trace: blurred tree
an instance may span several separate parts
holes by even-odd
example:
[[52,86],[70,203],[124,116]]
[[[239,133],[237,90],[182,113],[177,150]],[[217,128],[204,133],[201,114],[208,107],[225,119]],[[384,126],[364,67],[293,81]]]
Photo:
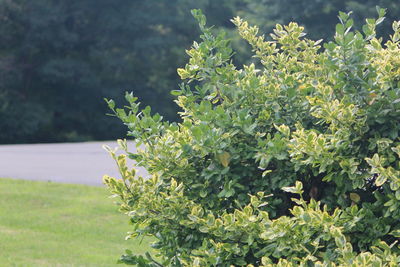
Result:
[[220,25],[234,15],[226,0],[218,2],[205,0],[195,2],[187,0],[110,1],[106,0],[68,1],[46,0],[33,1],[23,0],[0,0],[0,70],[1,74],[0,91],[0,143],[66,141],[115,138],[123,135],[124,130],[114,119],[104,115],[107,111],[103,98],[110,97],[118,99],[126,91],[134,91],[146,104],[150,104],[168,119],[175,119],[176,110],[168,91],[178,87],[177,67],[183,65],[185,58],[179,56],[184,48],[189,48],[191,41],[198,33],[189,11],[193,8],[200,7],[214,17],[213,23]]
[[[320,0],[282,0],[278,1],[272,0],[245,0],[235,2],[235,6],[236,14],[254,25],[259,25],[260,32],[265,34],[268,40],[269,36],[276,24],[284,25],[294,21],[305,27],[305,31],[308,38],[316,40],[322,39],[325,41],[329,41],[333,38],[335,30],[335,25],[339,22],[338,15],[339,11],[348,12],[353,11],[352,17],[355,21],[355,28],[359,27],[364,24],[363,20],[367,17],[376,17],[376,5],[388,9],[386,19],[379,27],[379,35],[388,37],[392,32],[391,21],[400,20],[400,6],[397,0],[332,0],[328,1]],[[235,59],[240,62],[249,57],[251,51],[248,45],[242,40],[235,35],[233,31],[228,31],[233,42],[233,46],[237,52]]]
[[327,40],[332,37],[335,30],[335,26],[338,22],[338,11],[346,12],[353,11],[352,17],[355,21],[355,26],[359,27],[364,24],[363,20],[367,17],[376,17],[376,5],[388,9],[387,18],[385,22],[381,25],[380,34],[383,36],[389,36],[388,34],[392,32],[391,27],[391,22],[400,18],[400,6],[398,0],[332,0],[328,1],[320,0],[283,0],[279,1],[269,0],[244,0],[241,5],[237,7],[238,14],[251,22],[262,26],[262,30],[267,33],[271,31],[277,23],[282,24],[286,24],[291,21],[295,21],[304,26],[309,38],[314,39],[322,39]]

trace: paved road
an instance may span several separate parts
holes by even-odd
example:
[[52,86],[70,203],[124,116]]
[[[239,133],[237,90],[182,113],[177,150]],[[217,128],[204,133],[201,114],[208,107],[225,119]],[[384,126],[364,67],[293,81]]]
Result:
[[[117,170],[115,162],[110,156],[102,147],[104,144],[108,145],[112,148],[117,147],[116,142],[108,142],[65,143],[57,144],[40,144],[18,145],[0,145],[0,177],[9,178],[49,181],[67,183],[94,185],[102,185],[102,176],[106,174],[116,177],[120,177]],[[139,169],[139,174],[146,175],[145,169]],[[133,152],[135,146],[131,144],[127,147]]]

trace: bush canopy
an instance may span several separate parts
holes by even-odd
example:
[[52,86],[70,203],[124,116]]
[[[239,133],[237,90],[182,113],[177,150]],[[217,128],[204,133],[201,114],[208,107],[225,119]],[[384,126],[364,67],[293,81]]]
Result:
[[[378,18],[367,20],[361,31],[352,30],[353,22],[349,13],[340,12],[333,41],[324,43],[307,39],[302,27],[295,23],[284,26],[277,24],[269,42],[258,33],[258,28],[237,17],[232,20],[242,38],[251,45],[256,61],[239,69],[231,59],[234,53],[223,33],[215,35],[206,24],[206,17],[198,10],[191,11],[201,27],[201,42],[195,42],[187,52],[190,57],[188,64],[177,71],[184,82],[179,89],[172,92],[180,109],[181,123],[165,123],[160,115],[152,113],[150,107],[140,110],[137,98],[129,93],[125,94],[129,105],[124,108],[116,108],[113,100],[107,100],[109,106],[129,129],[128,135],[134,138],[139,149],[136,153],[129,152],[126,141],[118,140],[125,153],[117,156],[115,150],[108,149],[118,164],[122,179],[105,176],[104,181],[109,187],[113,195],[120,198],[120,209],[129,216],[133,228],[127,238],[151,236],[156,240],[152,245],[155,255],[135,255],[129,250],[121,257],[120,262],[145,266],[399,266],[400,252],[397,242],[400,237],[400,141],[400,22],[393,22],[393,34],[385,40],[376,37],[376,26],[384,20],[385,10],[378,8]],[[128,167],[128,158],[147,169],[150,178],[135,177],[135,170]]]

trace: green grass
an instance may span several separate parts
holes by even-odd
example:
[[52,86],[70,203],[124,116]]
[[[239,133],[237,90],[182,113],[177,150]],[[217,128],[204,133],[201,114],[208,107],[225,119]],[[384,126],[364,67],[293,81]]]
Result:
[[117,206],[113,205],[113,200],[108,198],[109,194],[105,188],[79,185],[70,185],[45,182],[37,182],[7,179],[0,179],[0,266],[115,266],[120,255],[128,248],[137,253],[144,253],[148,248],[148,241],[140,243],[135,240],[124,241],[125,234],[129,231],[128,218],[117,211]]

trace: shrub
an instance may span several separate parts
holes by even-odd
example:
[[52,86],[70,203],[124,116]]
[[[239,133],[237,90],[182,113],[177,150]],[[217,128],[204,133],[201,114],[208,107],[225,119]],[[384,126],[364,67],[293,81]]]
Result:
[[[321,41],[315,41],[304,38],[303,28],[295,23],[285,26],[277,25],[269,41],[258,35],[258,29],[237,17],[232,20],[241,36],[252,46],[257,62],[238,68],[231,62],[232,51],[223,33],[216,35],[206,25],[206,19],[199,10],[192,11],[202,30],[201,43],[195,42],[187,52],[190,57],[189,63],[177,72],[186,83],[173,93],[180,108],[181,123],[165,123],[158,114],[152,115],[149,106],[140,112],[138,100],[131,94],[125,94],[130,106],[116,109],[113,100],[107,100],[109,106],[129,129],[129,133],[143,149],[134,154],[128,151],[126,141],[118,141],[127,154],[117,156],[113,150],[108,150],[117,162],[122,180],[105,176],[104,181],[121,201],[120,209],[129,216],[132,228],[129,238],[152,236],[156,241],[152,246],[157,253],[156,257],[135,255],[128,251],[120,260],[125,263],[147,266],[398,266],[400,262],[398,239],[400,235],[400,139],[400,22],[393,22],[394,32],[386,42],[376,36],[375,27],[384,20],[384,10],[378,8],[379,18],[366,20],[361,32],[352,30],[353,22],[348,13],[340,13],[334,41],[320,46]],[[127,157],[146,168],[151,177],[147,179],[135,176],[135,170],[127,167]]]

